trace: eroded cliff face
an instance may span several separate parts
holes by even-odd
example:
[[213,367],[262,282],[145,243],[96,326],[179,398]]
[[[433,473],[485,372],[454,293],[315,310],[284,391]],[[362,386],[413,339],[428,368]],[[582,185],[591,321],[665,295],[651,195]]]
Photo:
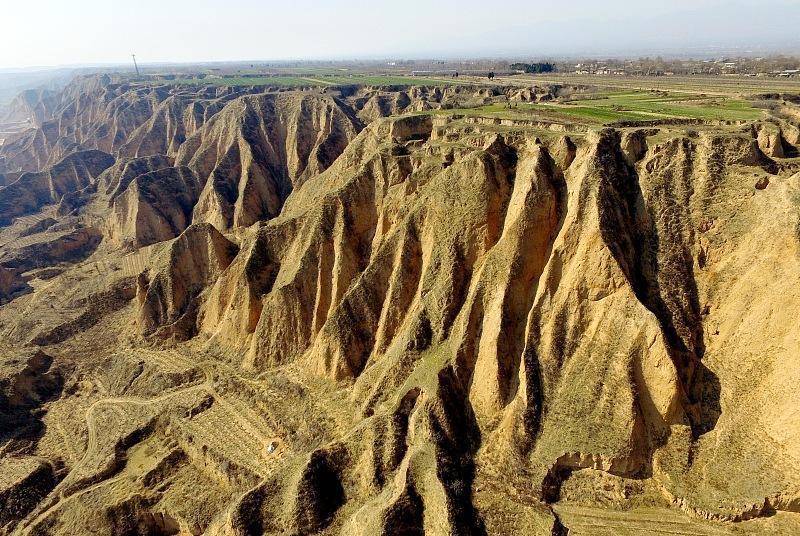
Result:
[[58,94],[27,94],[14,109],[17,113],[32,116],[36,127],[22,132],[5,142],[0,151],[8,171],[39,171],[77,150],[95,149],[118,156],[137,157],[165,154],[174,156],[181,143],[231,100],[244,94],[260,91],[255,88],[242,88],[238,89],[205,87],[189,88],[116,83],[107,75],[96,75],[77,78]]
[[192,219],[192,212],[200,194],[201,186],[193,172],[185,166],[167,167],[139,175],[129,184],[122,194],[113,199],[107,230],[109,236],[133,247],[140,247],[171,239],[175,237],[188,227]]
[[142,331],[148,335],[158,330],[163,337],[166,328],[168,336],[193,336],[198,295],[202,290],[218,278],[220,273],[228,267],[238,251],[237,245],[229,241],[210,224],[203,223],[193,225],[184,231],[155,262],[155,266],[151,271],[140,274],[137,281],[137,297],[140,307],[138,322]]
[[[782,295],[781,319],[769,319],[775,295],[743,290],[758,281],[730,283],[763,271],[781,274],[782,285],[797,282],[797,174],[777,179],[769,173],[772,165],[752,138],[744,134],[599,131],[581,140],[574,159],[552,156],[575,144],[562,136],[545,145],[530,137],[478,133],[455,147],[431,139],[432,124],[389,121],[372,124],[347,149],[333,167],[292,194],[279,217],[243,236],[240,253],[206,290],[196,325],[202,343],[258,373],[291,364],[345,384],[362,416],[361,426],[384,428],[414,411],[417,432],[369,438],[355,431],[329,446],[338,481],[352,501],[382,493],[345,517],[347,530],[373,533],[410,507],[427,533],[461,533],[503,527],[502,515],[489,509],[478,516],[472,509],[485,493],[530,494],[536,499],[517,513],[530,516],[535,505],[559,501],[561,486],[593,479],[601,487],[608,477],[646,483],[650,494],[708,518],[743,519],[760,509],[792,504],[800,468],[794,455],[773,450],[773,435],[747,416],[769,414],[777,422],[788,422],[792,410],[767,404],[763,392],[781,388],[755,369],[786,369],[798,347],[789,318],[799,305],[792,295]],[[768,476],[747,469],[753,465],[779,467]],[[378,462],[386,451],[406,453],[392,462]],[[756,345],[744,333],[767,333]],[[443,476],[441,466],[451,459],[453,475]],[[772,176],[768,192],[754,186]],[[723,493],[716,487],[720,477],[728,483]],[[776,257],[755,254],[762,246]],[[464,489],[483,489],[475,498]],[[756,356],[771,356],[767,367]]]
[[205,186],[194,215],[195,221],[206,221],[224,230],[234,227],[248,226],[257,221],[271,218],[277,215],[290,191],[305,180],[325,170],[341,153],[362,126],[351,112],[334,99],[318,95],[298,93],[275,93],[243,97],[230,104],[202,130],[185,142],[176,158],[176,163],[191,168]]
[[[793,121],[786,116],[750,125],[564,130],[492,124],[441,114],[378,118],[394,110],[451,98],[432,89],[401,92],[372,88],[336,97],[302,91],[239,96],[195,126],[169,124],[167,137],[127,136],[133,150],[73,187],[76,196],[42,201],[25,220],[4,227],[0,272],[0,321],[7,344],[35,343],[53,354],[68,380],[64,395],[38,420],[81,447],[65,455],[52,434],[17,433],[15,454],[27,464],[6,488],[16,493],[28,484],[40,497],[6,526],[27,534],[77,534],[90,526],[162,534],[564,534],[581,508],[685,513],[679,532],[702,534],[795,531],[800,500],[800,431],[795,422],[800,341],[794,320],[800,312],[800,189]],[[42,244],[66,244],[81,232],[95,241],[82,257],[65,255],[41,264]],[[552,90],[515,96],[535,101]],[[60,460],[41,467],[33,459]]]
[[100,151],[82,151],[70,155],[43,172],[25,173],[12,183],[0,188],[0,222],[7,225],[14,219],[37,212],[45,206],[60,202],[65,194],[76,192],[87,187],[106,169],[114,163],[113,157]]
[[[128,248],[142,247],[176,237],[193,222],[212,222],[221,230],[242,227],[276,216],[293,188],[327,168],[363,126],[348,107],[330,97],[305,93],[267,94],[241,97],[241,92],[226,94],[209,102],[190,96],[170,96],[154,112],[141,112],[151,118],[132,134],[117,136],[126,141],[124,147],[110,147],[119,157],[97,150],[78,151],[40,172],[23,173],[15,180],[0,189],[3,222],[8,224],[15,218],[35,213],[48,205],[60,203],[59,211],[80,216],[102,231],[110,242]],[[186,107],[183,119],[176,119],[175,107]],[[219,121],[205,122],[225,106]],[[102,139],[93,135],[90,145],[103,145]]]
[[509,101],[532,102],[546,102],[562,94],[578,92],[588,89],[580,86],[563,86],[554,84],[543,86],[535,86],[523,89],[514,87],[474,85],[416,86],[346,86],[340,90],[340,94],[365,122],[370,122],[376,119],[408,113],[478,106],[492,102],[493,98],[502,97]]

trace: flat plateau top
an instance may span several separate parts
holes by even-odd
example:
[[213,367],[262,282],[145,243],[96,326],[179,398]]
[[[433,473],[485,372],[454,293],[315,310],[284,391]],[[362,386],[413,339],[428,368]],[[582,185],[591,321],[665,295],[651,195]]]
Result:
[[503,82],[545,84],[582,84],[610,88],[608,87],[635,89],[656,89],[687,93],[718,95],[737,95],[772,92],[785,93],[800,93],[800,78],[737,76],[639,76],[567,74],[525,75],[499,78]]

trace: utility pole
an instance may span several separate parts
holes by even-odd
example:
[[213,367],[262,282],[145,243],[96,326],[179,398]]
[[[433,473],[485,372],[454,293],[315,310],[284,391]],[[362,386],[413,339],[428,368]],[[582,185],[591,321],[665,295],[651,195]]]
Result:
[[138,78],[140,75],[140,74],[136,60],[135,54],[132,54],[132,56],[136,72]]

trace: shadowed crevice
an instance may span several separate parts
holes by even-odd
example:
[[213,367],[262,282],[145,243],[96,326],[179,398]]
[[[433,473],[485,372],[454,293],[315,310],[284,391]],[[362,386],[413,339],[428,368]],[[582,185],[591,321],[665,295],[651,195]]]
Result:
[[[691,253],[688,246],[677,232],[667,236],[660,235],[653,218],[654,207],[648,206],[644,199],[635,170],[627,164],[619,147],[619,134],[612,131],[603,131],[596,150],[600,180],[597,203],[600,220],[601,236],[628,280],[636,296],[658,319],[669,353],[678,373],[685,402],[684,406],[695,439],[713,429],[720,414],[720,390],[718,377],[701,362],[704,353],[703,328]],[[671,221],[674,226],[680,221]]]

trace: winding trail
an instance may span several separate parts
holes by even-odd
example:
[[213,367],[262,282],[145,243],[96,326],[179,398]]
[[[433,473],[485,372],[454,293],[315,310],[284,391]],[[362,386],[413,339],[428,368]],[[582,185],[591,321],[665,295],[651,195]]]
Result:
[[[121,405],[119,404],[150,405],[157,404],[178,396],[197,391],[208,390],[213,396],[214,391],[210,384],[210,379],[207,375],[204,383],[173,391],[152,399],[144,399],[133,397],[117,397],[100,399],[91,404],[86,410],[84,416],[87,426],[88,437],[86,451],[70,472],[72,474],[86,465],[90,456],[96,448],[97,440],[97,434],[96,423],[93,415],[95,408],[102,404]],[[78,498],[91,491],[119,480],[125,478],[123,474],[109,479],[105,479],[65,496],[62,490],[68,481],[69,475],[54,488],[48,501],[48,506],[25,526],[23,534],[30,534],[32,529],[48,518],[53,512],[74,499]]]
[[[80,498],[91,492],[127,478],[124,473],[91,484],[66,496],[64,490],[70,483],[70,476],[78,474],[81,469],[86,467],[97,450],[98,440],[97,417],[96,412],[99,407],[108,405],[123,413],[121,406],[129,405],[144,406],[158,405],[176,398],[202,392],[214,398],[214,404],[218,404],[225,414],[235,420],[238,426],[262,445],[268,444],[275,437],[269,437],[241,413],[246,408],[239,408],[219,393],[214,386],[214,370],[223,368],[222,374],[233,376],[252,385],[262,385],[258,381],[241,376],[218,362],[204,361],[196,364],[186,359],[186,365],[195,366],[202,370],[205,377],[202,383],[176,389],[153,398],[125,397],[110,397],[97,400],[87,407],[84,414],[87,430],[87,444],[82,456],[78,459],[78,454],[68,446],[71,454],[77,461],[67,477],[54,488],[45,503],[41,505],[39,513],[33,513],[34,517],[24,525],[22,533],[28,535],[38,526],[44,522],[55,512],[72,501]],[[281,457],[273,455],[267,458],[262,455],[261,464],[271,469]],[[66,444],[68,439],[64,431],[59,430]]]

